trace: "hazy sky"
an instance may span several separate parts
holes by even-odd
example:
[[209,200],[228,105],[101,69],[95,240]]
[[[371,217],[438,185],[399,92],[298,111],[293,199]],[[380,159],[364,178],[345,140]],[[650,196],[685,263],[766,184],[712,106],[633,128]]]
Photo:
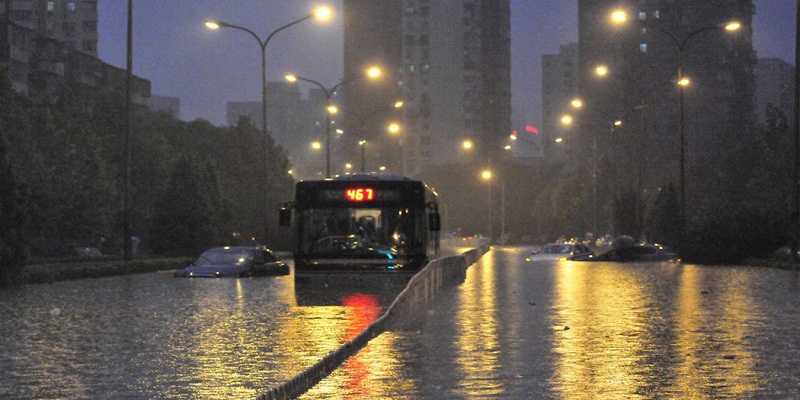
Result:
[[[207,19],[216,19],[251,29],[263,38],[279,27],[304,16],[317,4],[323,2],[341,11],[342,0],[134,0],[134,74],[152,81],[152,94],[179,97],[181,101],[181,118],[185,120],[204,118],[218,125],[226,124],[226,103],[230,101],[260,101],[260,47],[253,37],[244,32],[231,29],[209,31],[202,23]],[[541,54],[557,54],[559,46],[577,40],[577,0],[512,0],[512,88],[515,128],[524,123],[539,125],[541,73]],[[281,80],[284,74],[291,71],[332,87],[342,78],[342,19],[338,18],[327,24],[306,21],[274,35],[267,48],[267,73],[269,80]],[[754,44],[759,58],[779,58],[794,64],[795,0],[753,0],[757,10],[754,22]],[[127,0],[99,0],[99,57],[108,63],[125,68]]]

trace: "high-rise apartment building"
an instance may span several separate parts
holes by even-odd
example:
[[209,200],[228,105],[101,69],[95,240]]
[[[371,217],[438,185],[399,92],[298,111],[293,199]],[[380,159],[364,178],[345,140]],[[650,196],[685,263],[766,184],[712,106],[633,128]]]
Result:
[[25,28],[40,36],[58,40],[64,43],[67,48],[74,49],[97,57],[98,23],[97,0],[0,0],[0,18],[7,23],[13,22],[15,26]]
[[[651,196],[668,183],[685,187],[687,214],[702,207],[712,196],[699,189],[713,188],[730,163],[729,155],[755,126],[754,94],[755,86],[753,71],[756,60],[752,45],[752,18],[755,12],[752,0],[697,1],[693,0],[579,0],[579,17],[580,92],[586,101],[579,127],[586,143],[596,142],[598,146],[586,146],[583,159],[595,160],[603,204],[609,204],[623,192],[635,193],[641,196]],[[624,10],[629,18],[622,24],[614,24],[610,18],[612,10]],[[727,31],[724,26],[731,21],[739,21],[739,30]],[[689,85],[678,86],[678,75],[689,79]],[[598,66],[607,67],[603,76],[595,74]],[[622,120],[623,126],[612,126],[614,120]]]
[[[501,154],[504,141],[511,131],[510,56],[510,5],[508,0],[458,0],[448,1],[412,0],[375,2],[367,0],[345,0],[345,73],[352,74],[369,61],[381,62],[389,73],[383,86],[375,86],[365,90],[367,83],[351,86],[346,91],[345,106],[354,108],[364,115],[375,107],[388,107],[398,96],[404,101],[402,131],[384,154],[398,160],[393,164],[396,170],[413,175],[430,165],[476,160],[487,161]],[[465,138],[475,142],[474,154],[465,154],[460,147]]]
[[[98,0],[0,0],[0,64],[7,72],[13,88],[34,101],[44,101],[54,98],[66,78],[86,89],[124,85],[126,75],[124,71],[104,63],[97,58],[98,24]],[[134,78],[134,102],[142,105],[150,94],[150,82],[139,78]]]

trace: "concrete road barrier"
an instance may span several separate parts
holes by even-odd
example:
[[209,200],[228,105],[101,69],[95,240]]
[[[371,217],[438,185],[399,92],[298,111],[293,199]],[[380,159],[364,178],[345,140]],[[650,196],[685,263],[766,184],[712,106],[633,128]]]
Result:
[[483,245],[459,255],[440,258],[432,261],[411,279],[405,288],[381,316],[368,326],[352,340],[331,352],[316,363],[291,379],[259,396],[258,400],[280,400],[297,398],[330,374],[350,357],[366,346],[369,341],[387,330],[400,326],[412,316],[427,308],[429,304],[443,288],[464,282],[467,269],[489,250],[489,245]]

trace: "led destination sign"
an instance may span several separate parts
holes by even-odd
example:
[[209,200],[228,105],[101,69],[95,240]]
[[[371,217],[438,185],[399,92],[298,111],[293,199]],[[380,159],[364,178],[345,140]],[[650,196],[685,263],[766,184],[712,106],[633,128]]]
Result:
[[354,202],[358,202],[371,201],[375,199],[375,190],[372,188],[349,188],[345,190],[345,198],[350,201]]
[[397,201],[401,198],[399,189],[393,188],[380,188],[363,186],[338,189],[324,189],[319,191],[319,200],[324,201],[344,201],[350,203],[367,203],[379,201]]

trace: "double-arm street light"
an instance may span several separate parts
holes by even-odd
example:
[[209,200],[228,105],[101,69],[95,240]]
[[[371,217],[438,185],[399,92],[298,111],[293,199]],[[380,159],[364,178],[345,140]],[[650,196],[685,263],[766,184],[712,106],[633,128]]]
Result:
[[[262,110],[262,128],[264,144],[264,195],[265,205],[268,204],[269,196],[269,169],[268,165],[269,161],[268,147],[269,137],[267,110],[267,86],[266,63],[266,48],[272,38],[279,32],[290,27],[310,19],[315,19],[319,21],[326,21],[330,19],[332,15],[331,9],[326,6],[320,6],[311,13],[305,16],[280,27],[271,32],[264,40],[253,31],[244,27],[220,21],[209,20],[205,22],[206,27],[213,30],[217,30],[221,28],[230,28],[243,31],[249,34],[258,42],[261,52]],[[268,225],[265,217],[264,224],[264,239],[267,240],[268,230]]]
[[312,19],[320,21],[326,21],[330,19],[332,15],[331,9],[325,5],[317,8],[311,13],[305,16],[280,27],[271,32],[264,40],[253,31],[245,27],[235,25],[224,22],[211,20],[205,22],[206,27],[213,30],[217,30],[221,28],[230,28],[243,31],[251,35],[259,44],[261,51],[261,67],[262,89],[262,129],[264,133],[268,133],[267,100],[267,87],[266,64],[266,48],[271,39],[279,32],[283,30],[307,20]]
[[330,102],[333,95],[339,88],[345,84],[364,77],[371,79],[375,79],[381,77],[381,70],[377,67],[369,67],[365,73],[346,78],[342,80],[331,88],[327,88],[320,82],[306,78],[293,74],[289,74],[285,75],[285,79],[290,82],[294,82],[301,81],[310,83],[320,88],[324,93],[326,100],[326,177],[331,178],[331,141],[330,126],[331,126],[330,115],[338,111],[335,106]]
[[[680,165],[680,216],[682,228],[686,217],[685,174],[685,160],[686,156],[685,148],[686,144],[685,133],[684,89],[691,84],[690,79],[684,75],[684,51],[690,40],[699,34],[705,32],[722,30],[728,32],[733,32],[737,31],[742,27],[739,21],[730,21],[723,23],[702,27],[690,32],[681,38],[672,32],[656,25],[648,24],[644,24],[645,27],[651,28],[666,35],[676,47],[677,51],[678,61],[677,81],[679,92],[679,111]],[[621,10],[616,10],[611,13],[611,19],[614,24],[623,24],[627,22],[628,18],[627,13]]]

